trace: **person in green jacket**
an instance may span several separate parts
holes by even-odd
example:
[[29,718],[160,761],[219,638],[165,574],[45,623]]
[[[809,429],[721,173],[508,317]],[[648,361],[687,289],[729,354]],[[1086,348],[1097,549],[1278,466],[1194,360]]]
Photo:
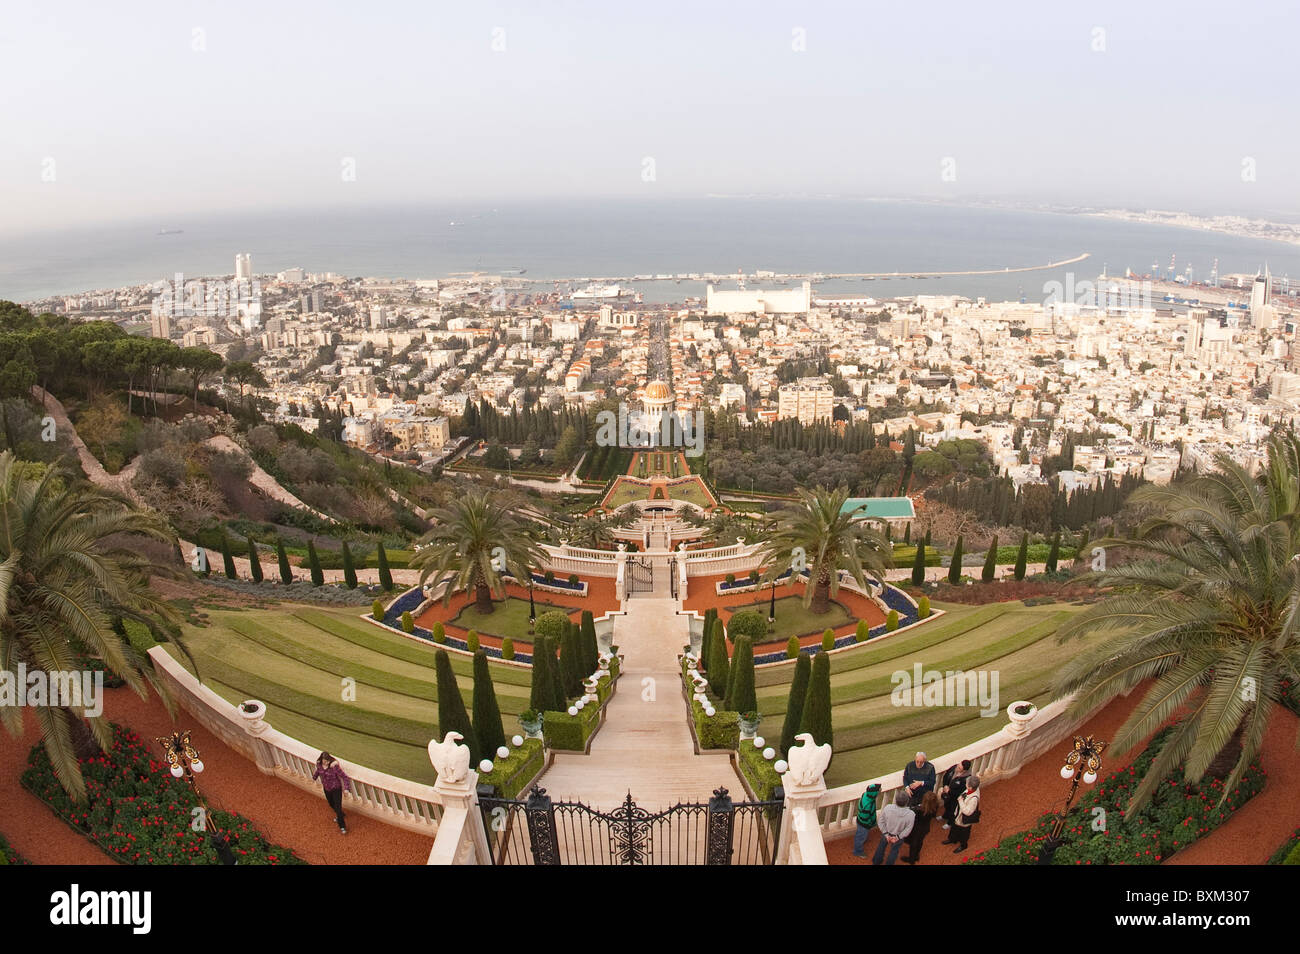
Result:
[[876,804],[880,791],[880,784],[873,783],[866,788],[857,807],[853,855],[857,857],[865,857],[864,848],[872,828],[876,826],[877,818],[877,809]]

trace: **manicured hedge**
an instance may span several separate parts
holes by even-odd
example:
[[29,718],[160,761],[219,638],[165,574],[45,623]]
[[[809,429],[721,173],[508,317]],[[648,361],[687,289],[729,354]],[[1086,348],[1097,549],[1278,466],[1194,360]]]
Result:
[[[1122,810],[1173,729],[1167,727],[1156,734],[1144,752],[1130,766],[1107,775],[1082,797],[1071,811],[1063,835],[1063,841],[1053,857],[1053,864],[1107,864],[1156,865],[1221,825],[1240,807],[1263,788],[1266,777],[1257,761],[1251,764],[1222,807],[1217,806],[1223,790],[1221,780],[1206,778],[1194,786],[1183,781],[1180,767],[1159,784],[1150,802],[1133,817],[1126,817]],[[1041,843],[1048,838],[1057,816],[1047,813],[1030,829],[1010,837],[969,859],[968,864],[1036,864]],[[1104,831],[1093,831],[1093,807],[1103,807],[1109,824]]]
[[[782,786],[782,777],[774,768],[775,759],[780,757],[779,751],[772,761],[763,758],[762,749],[754,746],[751,740],[743,740],[739,746],[739,763],[742,772],[757,800],[762,801],[772,800],[776,788]],[[765,747],[777,748],[769,741]]]
[[509,746],[512,752],[506,759],[498,759],[494,753],[485,753],[494,761],[493,772],[480,774],[479,784],[493,785],[499,798],[515,798],[523,792],[525,787],[541,770],[544,764],[544,746],[542,740],[526,738],[520,747]]
[[707,716],[703,706],[699,701],[694,699],[694,685],[688,674],[688,668],[683,660],[682,669],[682,677],[690,701],[691,715],[697,741],[701,749],[736,749],[740,743],[739,712],[723,709],[721,700],[716,698],[716,694],[710,692],[709,696],[714,701],[715,715],[711,717]]
[[[21,784],[52,808],[55,813],[119,863],[145,865],[218,864],[219,860],[205,833],[191,830],[192,812],[199,803],[184,782],[174,779],[162,765],[161,752],[155,754],[138,735],[121,725],[113,725],[114,742],[107,753],[80,763],[88,794],[85,802],[75,803],[57,782],[43,743],[32,748]],[[269,842],[246,819],[235,814],[214,810],[214,823],[230,837],[230,846],[240,864],[305,864],[289,849]]]

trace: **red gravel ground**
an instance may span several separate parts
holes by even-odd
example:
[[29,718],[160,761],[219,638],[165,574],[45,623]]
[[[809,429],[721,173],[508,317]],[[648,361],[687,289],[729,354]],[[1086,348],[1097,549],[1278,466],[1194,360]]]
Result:
[[[716,607],[725,625],[737,607],[762,602],[766,617],[766,600],[770,598],[770,587],[757,591],[717,595],[716,584],[725,580],[725,575],[690,577],[687,599],[683,601],[683,609],[703,614],[710,607]],[[866,619],[871,628],[885,623],[885,614],[877,604],[846,588],[840,588],[835,600],[844,605],[854,618],[854,622],[834,628],[837,638],[855,632],[857,619]],[[766,642],[753,647],[756,654],[779,651],[785,652],[786,640]],[[777,598],[803,595],[805,584],[797,583],[792,586],[781,585],[778,589]],[[801,646],[820,645],[822,630],[818,631],[800,637]]]
[[[252,761],[225,746],[181,710],[174,725],[156,694],[144,701],[126,689],[106,690],[105,714],[115,722],[124,723],[148,739],[172,733],[177,726],[193,729],[192,739],[202,755],[206,768],[199,781],[200,789],[213,807],[243,814],[271,841],[291,848],[306,861],[318,864],[425,864],[433,842],[431,837],[406,831],[348,810],[347,798],[343,807],[348,819],[348,835],[340,835],[323,795],[312,795],[274,777],[263,775]],[[84,865],[112,863],[99,849],[65,825],[50,809],[18,784],[30,747],[40,739],[33,719],[28,717],[23,739],[8,739],[0,749],[0,830],[18,852],[34,863]]]
[[[619,608],[614,579],[592,577],[585,580],[588,585],[588,594],[585,598],[580,596],[567,596],[534,590],[534,601],[539,615],[554,607],[567,606],[576,609],[568,615],[575,622],[580,622],[582,610],[590,610],[596,619]],[[467,630],[451,622],[471,600],[469,595],[462,592],[453,595],[448,605],[444,606],[441,600],[436,600],[413,621],[418,626],[429,630],[435,622],[442,622],[447,633],[460,638],[466,636]],[[528,600],[528,589],[509,582],[506,586],[507,596]],[[530,643],[525,633],[511,635],[517,649],[528,652]],[[501,638],[485,633],[479,633],[482,645],[500,648]]]

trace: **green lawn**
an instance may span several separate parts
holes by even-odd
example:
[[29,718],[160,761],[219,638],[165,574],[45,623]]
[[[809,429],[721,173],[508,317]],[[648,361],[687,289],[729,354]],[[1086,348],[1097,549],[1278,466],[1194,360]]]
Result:
[[[482,615],[472,603],[462,609],[451,622],[466,630],[475,629],[478,633],[529,641],[528,628],[529,601],[509,596],[506,600],[494,602],[494,612]],[[537,616],[550,611],[561,611],[567,614],[577,611],[574,607],[547,604],[535,598]]]
[[[343,759],[418,781],[432,782],[434,777],[427,755],[427,744],[437,728],[437,696],[433,665],[436,649],[364,623],[355,612],[286,605],[273,611],[211,612],[211,626],[185,628],[185,644],[195,658],[202,681],[232,703],[255,697],[267,703],[269,724],[315,748],[327,749]],[[528,705],[529,671],[492,662],[493,681],[508,733],[515,729],[515,716]],[[450,657],[466,707],[472,704],[471,659],[453,652]],[[164,644],[167,651],[193,671],[174,645]]]
[[684,501],[698,506],[702,508],[713,506],[714,502],[702,483],[697,479],[669,486],[668,493],[672,499]]
[[614,510],[638,500],[647,500],[649,491],[648,485],[636,483],[626,479],[618,479],[603,503],[604,507],[609,510]]
[[[790,636],[802,636],[821,633],[828,627],[835,628],[857,620],[841,603],[832,600],[828,612],[820,615],[813,614],[811,609],[804,607],[800,596],[777,597],[775,604],[775,623],[771,633],[764,640],[786,642]],[[771,603],[769,598],[762,601],[729,608],[736,611],[749,610],[758,612],[766,621]]]

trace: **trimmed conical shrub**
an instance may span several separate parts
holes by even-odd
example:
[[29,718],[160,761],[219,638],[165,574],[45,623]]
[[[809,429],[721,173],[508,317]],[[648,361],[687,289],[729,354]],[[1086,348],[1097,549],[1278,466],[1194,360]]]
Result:
[[385,549],[382,540],[377,545],[377,565],[379,582],[382,588],[386,591],[391,591],[394,586],[393,580]]
[[1014,569],[1014,578],[1018,581],[1023,580],[1026,574],[1027,566],[1027,556],[1029,535],[1027,531],[1022,534],[1022,537],[1018,551]]
[[550,684],[551,672],[548,663],[548,639],[544,636],[537,636],[534,641],[529,707],[540,713],[554,708],[554,687]]
[[788,638],[786,653],[788,659],[796,659],[800,654],[801,649],[799,640],[797,636],[792,635]]
[[780,740],[780,752],[784,755],[794,743],[795,737],[799,731],[811,673],[812,659],[806,654],[802,654],[796,659],[793,677],[788,694],[787,707]]
[[579,627],[567,620],[561,639],[560,656],[560,668],[566,699],[582,695],[583,691],[584,666],[581,656],[581,632]]
[[264,578],[255,542],[250,535],[247,539],[249,565],[250,569],[250,576],[253,581],[257,583],[262,582]]
[[914,561],[911,574],[911,580],[914,585],[921,586],[925,581],[925,544],[922,540],[916,547]]
[[318,588],[324,584],[324,576],[316,550],[313,541],[308,540],[308,559],[312,585]]
[[949,570],[948,579],[949,583],[956,585],[960,582],[960,578],[962,574],[963,544],[963,536],[959,535],[956,542],[952,556]]
[[293,583],[292,569],[282,540],[277,539],[277,560],[281,582],[286,585]]
[[855,640],[858,642],[866,642],[870,637],[870,627],[869,622],[863,619],[858,621],[855,634]]
[[718,637],[716,633],[711,637],[709,649],[710,656],[706,672],[711,692],[720,699],[726,695],[729,673],[729,664],[725,640]]
[[991,582],[995,579],[996,569],[996,561],[998,545],[998,537],[994,534],[982,571],[981,578],[983,582],[987,583]]
[[1059,529],[1053,538],[1045,566],[1046,573],[1055,573],[1057,569],[1059,557],[1061,538],[1061,533]]
[[589,609],[582,612],[580,626],[583,668],[583,675],[587,676],[596,672],[599,662],[599,650],[597,636],[594,625],[594,616]]
[[232,581],[237,579],[237,573],[230,547],[230,543],[228,537],[223,533],[221,539],[221,549],[223,560],[225,576]]
[[833,744],[830,679],[830,659],[828,654],[820,653],[812,660],[811,675],[800,721],[800,732],[811,732],[816,744]]
[[352,556],[348,542],[344,541],[342,545],[342,559],[345,585],[350,589],[355,589],[358,581]]
[[742,635],[736,638],[730,680],[730,692],[723,704],[725,708],[741,713],[757,711],[752,644],[750,637]]
[[491,676],[486,652],[481,650],[475,653],[473,668],[474,681],[473,686],[472,721],[484,758],[496,759],[496,749],[506,745],[502,720]]
[[823,651],[829,651],[833,649],[836,639],[835,634],[833,629],[828,627],[823,631],[821,642],[821,647]]
[[384,617],[384,607],[383,602],[377,598],[372,603],[372,617],[377,621],[383,622]]
[[458,732],[462,737],[462,743],[470,749],[472,766],[476,766],[481,758],[481,748],[467,711],[446,650],[440,648],[435,655],[436,687],[438,702],[438,740],[445,739],[446,733],[452,731]]

